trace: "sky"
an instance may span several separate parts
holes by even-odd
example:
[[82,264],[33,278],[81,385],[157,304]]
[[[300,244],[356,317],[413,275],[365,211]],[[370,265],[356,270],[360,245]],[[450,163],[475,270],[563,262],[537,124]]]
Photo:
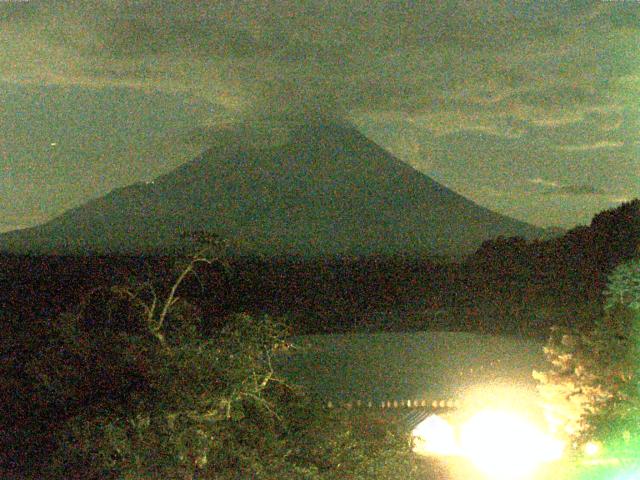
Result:
[[640,1],[572,1],[266,0],[187,1],[167,0],[4,0],[0,6],[0,231],[39,224],[85,201],[132,182],[149,181],[196,156],[207,140],[193,134],[203,127],[238,122],[259,123],[272,116],[298,116],[316,112],[350,119],[368,136],[422,172],[484,206],[535,225],[568,227],[588,223],[594,214],[640,195]]

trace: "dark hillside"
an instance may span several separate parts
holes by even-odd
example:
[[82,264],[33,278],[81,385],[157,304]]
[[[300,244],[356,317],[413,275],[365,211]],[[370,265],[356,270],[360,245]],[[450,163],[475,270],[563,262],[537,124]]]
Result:
[[138,254],[142,252],[170,252],[181,243],[181,232],[197,230],[212,231],[239,244],[239,254],[260,254],[270,256],[302,255],[308,257],[379,255],[385,256],[406,255],[419,256],[470,253],[483,241],[500,235],[539,238],[543,230],[488,210],[457,194],[396,158],[363,135],[353,125],[308,119],[304,124],[291,126],[288,141],[275,146],[251,145],[242,133],[220,132],[212,140],[213,146],[201,156],[152,182],[131,185],[71,210],[41,226],[0,235],[0,250],[22,253],[52,254]]

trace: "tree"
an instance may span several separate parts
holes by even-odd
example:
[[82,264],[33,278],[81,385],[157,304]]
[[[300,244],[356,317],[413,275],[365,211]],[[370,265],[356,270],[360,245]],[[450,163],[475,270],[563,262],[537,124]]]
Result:
[[55,406],[65,406],[65,414],[56,418],[55,450],[45,469],[39,472],[41,478],[126,479],[171,478],[181,479],[294,478],[314,479],[363,479],[390,478],[394,473],[408,479],[417,478],[408,435],[392,423],[379,424],[375,429],[364,419],[352,418],[348,412],[327,411],[278,375],[273,365],[273,356],[285,354],[289,347],[287,324],[269,317],[255,318],[245,314],[232,315],[214,336],[206,336],[198,326],[197,310],[178,296],[179,284],[195,272],[196,263],[213,261],[215,249],[189,256],[173,282],[163,290],[153,281],[133,282],[110,289],[112,293],[131,302],[140,326],[123,330],[90,328],[75,313],[57,319],[49,347],[29,364],[29,371],[38,386],[37,392]]
[[585,416],[610,396],[610,390],[601,383],[602,372],[600,370],[603,364],[598,364],[596,359],[602,356],[603,347],[608,341],[595,342],[591,336],[567,327],[553,327],[549,338],[544,350],[549,366],[547,371],[534,371],[533,376],[538,382],[538,390],[543,398],[546,417],[555,434],[574,443],[580,441],[588,426],[585,422]]
[[54,408],[64,406],[68,413],[61,418],[65,425],[58,439],[59,451],[51,465],[60,471],[87,471],[87,462],[96,459],[92,466],[97,477],[138,478],[151,475],[161,462],[166,478],[189,478],[206,465],[209,453],[219,441],[220,426],[229,420],[243,417],[249,410],[268,416],[278,416],[271,397],[276,387],[286,388],[285,382],[278,378],[271,363],[272,354],[286,345],[287,328],[280,322],[267,317],[257,320],[245,315],[232,316],[216,338],[205,338],[199,330],[196,310],[178,296],[178,288],[187,277],[194,274],[197,263],[210,263],[218,258],[219,244],[208,237],[203,245],[189,257],[163,295],[159,286],[150,280],[111,287],[110,293],[129,301],[140,325],[122,330],[102,328],[88,328],[77,314],[64,315],[53,325],[51,341],[40,357],[32,360],[29,371],[36,381],[37,396],[49,398]]
[[640,377],[640,258],[622,264],[615,268],[609,277],[603,314],[591,331],[582,332],[567,328],[554,328],[544,351],[551,366],[546,372],[534,372],[534,376],[539,382],[539,389],[546,402],[547,413],[552,422],[571,439],[577,443],[592,439],[608,441],[627,432],[625,436],[640,435]]
[[640,258],[618,265],[611,274],[605,294],[606,298],[604,319],[596,331],[596,335],[608,341],[609,353],[606,359],[608,377],[603,378],[602,384],[606,381],[609,386],[610,394],[604,403],[589,412],[585,419],[590,428],[590,435],[604,441],[617,441],[623,432],[633,437],[637,443],[640,439]]

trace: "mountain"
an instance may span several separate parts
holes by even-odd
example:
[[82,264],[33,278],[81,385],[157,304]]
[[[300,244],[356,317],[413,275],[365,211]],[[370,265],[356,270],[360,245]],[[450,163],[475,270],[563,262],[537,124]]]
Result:
[[476,204],[448,189],[393,156],[363,135],[353,125],[332,121],[308,121],[277,131],[277,142],[251,141],[243,130],[220,130],[212,139],[212,147],[194,160],[150,182],[134,184],[72,209],[43,225],[0,235],[0,250],[8,251],[92,253],[130,253],[169,248],[180,242],[181,232],[205,229],[234,240],[244,251],[269,255],[382,254],[454,254],[474,250],[483,240],[499,236],[539,237],[543,231],[532,226],[498,214]]

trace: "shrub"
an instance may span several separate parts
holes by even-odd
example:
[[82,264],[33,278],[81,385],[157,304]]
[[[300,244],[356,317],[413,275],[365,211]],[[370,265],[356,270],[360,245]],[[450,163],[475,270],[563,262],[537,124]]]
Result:
[[[279,389],[288,387],[275,375],[268,356],[282,345],[281,336],[285,331],[278,323],[269,318],[259,320],[243,315],[230,318],[227,326],[217,339],[187,338],[182,342],[174,340],[167,346],[159,342],[152,353],[146,348],[139,351],[153,360],[144,373],[140,372],[142,382],[139,388],[127,391],[127,399],[112,395],[91,403],[67,421],[58,439],[59,449],[52,463],[52,474],[72,471],[85,472],[90,467],[97,478],[154,478],[160,474],[165,478],[185,478],[204,468],[218,449],[227,448],[229,425],[239,423],[249,415],[266,423],[278,416],[275,400]],[[141,347],[133,338],[128,346],[134,350]]]
[[328,412],[278,376],[271,363],[274,355],[287,354],[289,329],[284,322],[268,317],[255,318],[245,314],[232,315],[214,336],[203,335],[196,309],[177,297],[178,285],[192,271],[196,262],[209,260],[201,255],[192,257],[163,297],[153,282],[117,286],[110,291],[132,303],[140,325],[134,328],[94,328],[99,322],[84,322],[80,315],[66,314],[53,323],[49,345],[29,363],[28,372],[37,383],[36,394],[47,399],[50,405],[65,412],[49,419],[55,434],[55,450],[40,476],[45,478],[120,479],[174,478],[178,479],[297,478],[311,479],[368,478],[412,477],[416,471],[412,460],[408,436],[394,423],[384,423],[372,430],[366,419],[353,418],[346,412]]
[[607,440],[624,432],[640,434],[640,426],[636,419],[640,413],[640,260],[636,259],[619,265],[609,277],[603,314],[591,331],[583,332],[567,328],[554,328],[544,351],[551,366],[546,372],[533,372],[540,383],[539,389],[545,399],[549,416],[575,441],[579,443],[590,438]]

